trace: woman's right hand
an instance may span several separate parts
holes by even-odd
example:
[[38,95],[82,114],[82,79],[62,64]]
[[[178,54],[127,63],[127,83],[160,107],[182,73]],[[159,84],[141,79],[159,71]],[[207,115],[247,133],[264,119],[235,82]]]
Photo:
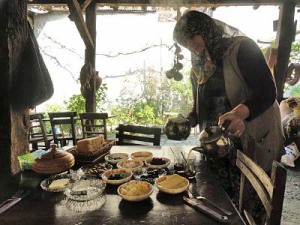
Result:
[[194,113],[190,113],[186,118],[188,120],[191,127],[196,127],[198,125],[198,121],[196,116],[194,115],[192,114]]

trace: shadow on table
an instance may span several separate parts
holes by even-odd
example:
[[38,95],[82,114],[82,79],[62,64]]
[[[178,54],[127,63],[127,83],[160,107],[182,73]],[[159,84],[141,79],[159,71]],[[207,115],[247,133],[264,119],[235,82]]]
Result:
[[122,215],[122,217],[129,218],[140,218],[145,216],[148,212],[152,210],[153,206],[153,202],[151,198],[148,198],[144,200],[139,202],[130,202],[122,199],[119,205],[119,209]]
[[156,197],[157,201],[158,201],[162,204],[169,205],[180,205],[184,203],[183,198],[183,194],[181,193],[182,194],[177,194],[173,195],[167,194],[160,191],[160,193],[159,191]]

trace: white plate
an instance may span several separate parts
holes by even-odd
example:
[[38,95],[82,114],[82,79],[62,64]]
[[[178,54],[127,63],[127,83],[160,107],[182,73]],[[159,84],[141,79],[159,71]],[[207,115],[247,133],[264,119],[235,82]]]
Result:
[[157,165],[151,164],[151,161],[154,159],[156,158],[147,159],[145,162],[146,166],[149,168],[167,168],[170,164],[171,163],[170,159],[162,157],[156,157],[159,158],[165,161],[165,163],[160,165]]

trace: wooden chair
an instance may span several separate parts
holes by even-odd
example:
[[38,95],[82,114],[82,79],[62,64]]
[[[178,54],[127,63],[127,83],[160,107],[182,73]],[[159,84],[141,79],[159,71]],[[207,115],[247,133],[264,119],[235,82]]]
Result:
[[99,135],[103,135],[105,140],[107,140],[107,124],[106,122],[108,118],[108,114],[106,113],[95,113],[90,112],[86,113],[79,113],[81,122],[83,138],[86,138]]
[[158,146],[160,145],[161,135],[161,129],[159,128],[155,128],[142,126],[130,125],[126,125],[120,124],[118,128],[116,129],[117,131],[116,136],[117,140],[116,144],[119,145],[151,145]]
[[250,213],[243,208],[247,203],[244,199],[247,193],[246,188],[246,183],[250,184],[254,189],[262,203],[266,211],[266,225],[280,225],[284,197],[286,178],[286,170],[281,164],[274,160],[273,163],[270,178],[265,171],[254,162],[250,158],[240,151],[238,151],[236,165],[241,171],[240,197],[239,200],[239,211],[251,225],[255,224],[254,220]]
[[[72,140],[74,146],[75,145],[77,141],[75,128],[77,112],[54,112],[52,113],[48,113],[50,120],[53,135],[54,141],[57,145],[59,141],[62,147],[66,145],[68,140]],[[65,135],[66,131],[65,132],[66,127],[68,130],[67,135]],[[60,133],[56,132],[60,129]]]
[[39,147],[39,143],[42,143],[42,148],[46,150],[50,148],[50,143],[53,139],[52,133],[51,135],[49,135],[47,134],[45,126],[43,119],[44,117],[43,113],[32,113],[29,115],[30,119],[30,128],[29,141],[32,145],[32,149],[33,151],[38,149]]

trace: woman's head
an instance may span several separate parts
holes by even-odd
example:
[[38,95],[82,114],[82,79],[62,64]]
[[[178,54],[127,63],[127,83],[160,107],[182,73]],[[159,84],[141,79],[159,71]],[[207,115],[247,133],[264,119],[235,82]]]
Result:
[[[174,41],[187,48],[192,51],[196,49],[191,49],[191,43],[198,41],[201,46],[201,39],[202,39],[207,50],[211,58],[214,60],[218,59],[220,56],[218,51],[215,51],[220,47],[224,33],[222,28],[216,25],[213,19],[207,15],[198,11],[188,11],[180,17],[174,29],[173,33],[173,37]],[[198,51],[193,53],[199,53]],[[201,48],[198,46],[199,50]],[[223,54],[224,52],[220,53]]]

